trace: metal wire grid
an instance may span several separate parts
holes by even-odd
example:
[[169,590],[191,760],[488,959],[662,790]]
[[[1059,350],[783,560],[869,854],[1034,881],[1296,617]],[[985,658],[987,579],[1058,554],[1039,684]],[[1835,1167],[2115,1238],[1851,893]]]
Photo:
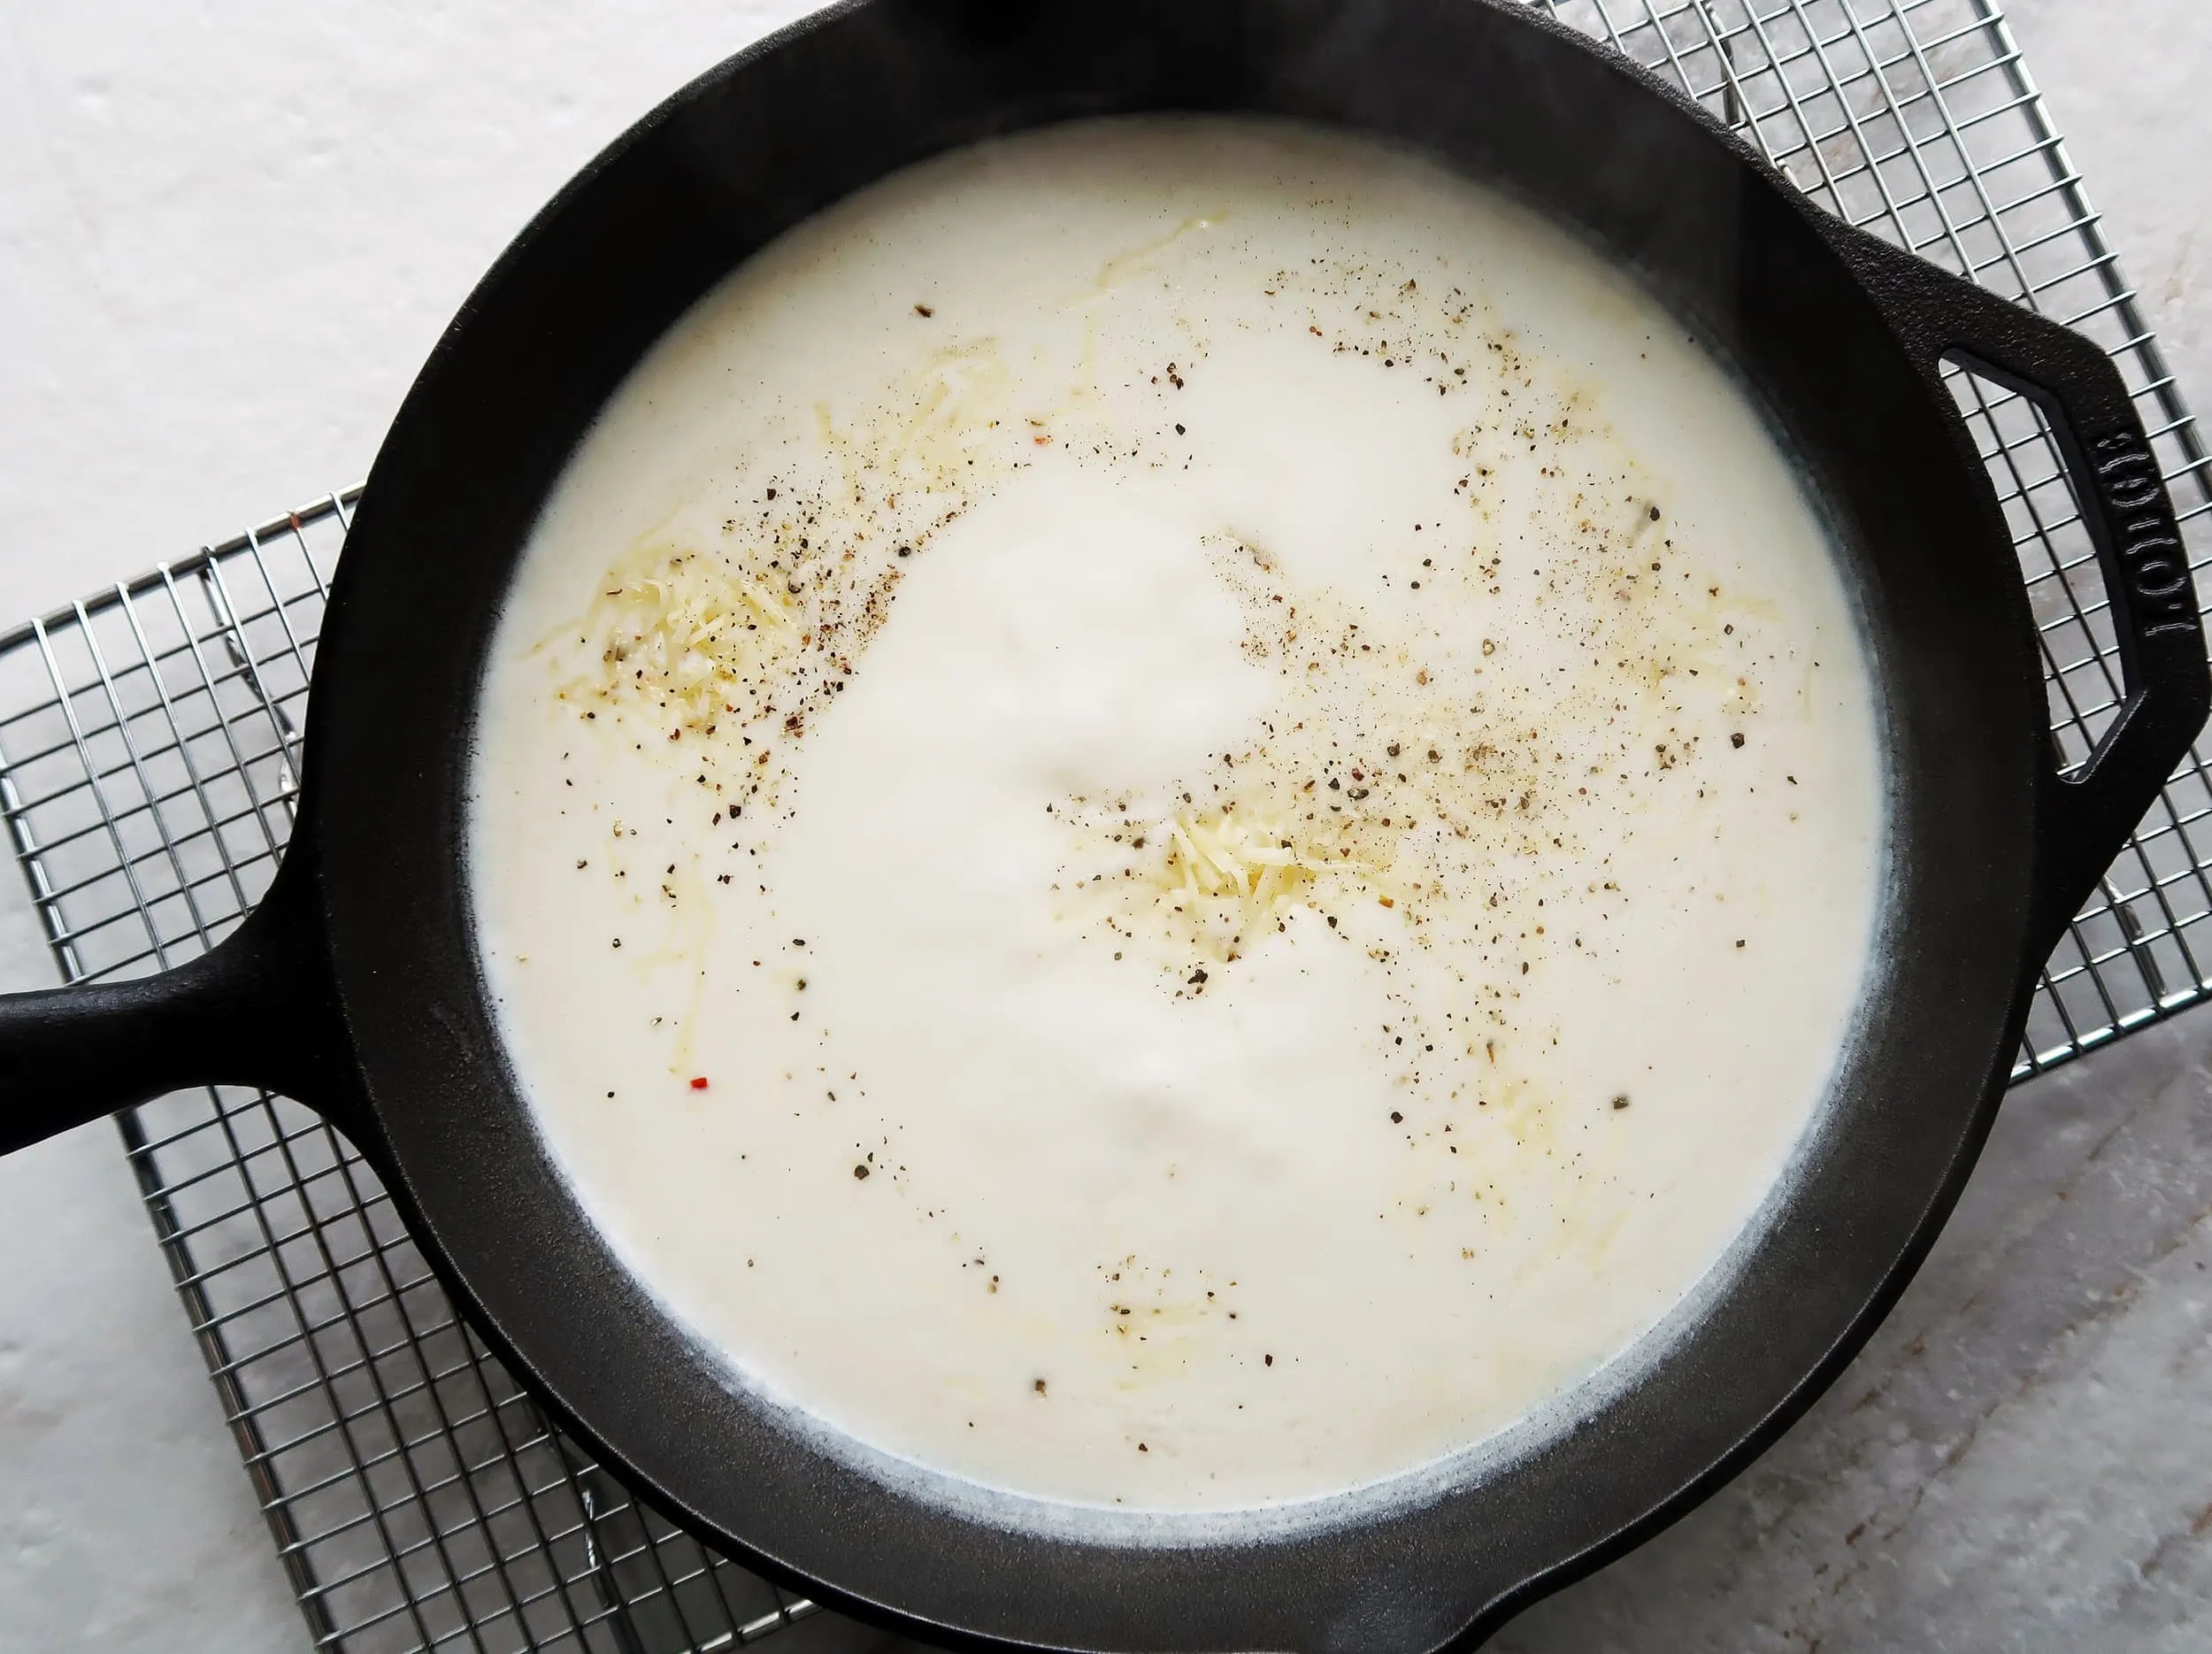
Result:
[[[669,1527],[557,1432],[455,1315],[358,1153],[303,1107],[261,1093],[222,1089],[163,1098],[119,1118],[126,1147],[289,1579],[319,1644],[359,1650],[569,1647],[634,1654],[719,1650],[759,1640],[812,1612]],[[225,934],[265,889],[291,825],[304,696],[323,604],[354,495],[326,499],[0,638],[0,799],[38,912],[67,980],[121,975],[180,962]],[[2212,496],[2193,430],[1993,4],[1977,0],[1532,0],[1672,78],[1759,144],[1821,204],[2089,332],[2113,351],[2139,396],[2201,569]],[[2203,997],[2212,886],[2192,836],[2212,805],[2212,772],[2193,753],[2052,960],[2016,1079]],[[2064,762],[2081,761],[2119,704],[2116,652],[2096,563],[2055,450],[2032,404],[1962,374],[1954,383],[2005,504],[2045,643],[2055,740]]]

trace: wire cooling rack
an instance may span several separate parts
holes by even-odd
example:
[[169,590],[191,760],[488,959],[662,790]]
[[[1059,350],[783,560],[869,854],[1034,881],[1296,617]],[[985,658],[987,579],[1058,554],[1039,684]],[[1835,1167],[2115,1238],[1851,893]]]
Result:
[[[165,1097],[119,1117],[125,1146],[290,1582],[318,1644],[353,1650],[586,1649],[619,1654],[703,1654],[764,1638],[813,1611],[669,1527],[557,1432],[455,1315],[368,1167],[340,1135],[288,1099],[219,1089]],[[188,958],[227,932],[265,889],[291,826],[304,700],[323,605],[354,494],[340,493],[0,637],[0,804],[62,973],[70,981],[132,974]],[[1763,149],[1820,204],[2089,333],[2111,350],[2134,389],[2201,572],[2212,493],[2190,420],[1993,0],[1533,0],[1676,81]],[[2050,961],[2014,1076],[2034,1073],[2212,994],[2212,862],[2203,850],[2212,774],[2193,752]],[[2079,763],[2119,705],[2117,656],[2094,556],[2055,450],[2030,404],[1962,374],[1953,381],[2005,506],[2042,637],[2059,761]]]

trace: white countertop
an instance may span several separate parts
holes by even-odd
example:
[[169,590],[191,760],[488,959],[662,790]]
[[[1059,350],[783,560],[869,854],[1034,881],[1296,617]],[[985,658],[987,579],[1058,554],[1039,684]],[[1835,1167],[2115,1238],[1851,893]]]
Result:
[[[0,619],[42,610],[361,476],[414,370],[460,299],[511,233],[579,165],[669,89],[803,6],[787,4],[422,0],[403,6],[0,1]],[[2192,1648],[2212,1643],[2212,1012],[2068,1069],[2013,1097],[1958,1220],[1876,1343],[1800,1428],[1729,1490],[1643,1551],[1525,1617],[1498,1644],[1515,1650]],[[111,1127],[100,1124],[0,1162],[0,1650],[163,1647],[299,1650],[307,1642]],[[2211,150],[2212,8],[2200,0],[2013,0],[2014,26],[2186,392],[2212,395]],[[18,881],[0,868],[0,988],[53,980]]]

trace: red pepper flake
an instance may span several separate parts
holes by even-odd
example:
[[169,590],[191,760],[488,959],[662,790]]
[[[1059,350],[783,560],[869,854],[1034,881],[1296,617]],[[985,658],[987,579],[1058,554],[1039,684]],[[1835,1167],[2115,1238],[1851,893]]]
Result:
[[709,1085],[708,1078],[704,1076],[695,1076],[689,1081],[690,1089],[696,1090],[703,1090],[708,1089]]

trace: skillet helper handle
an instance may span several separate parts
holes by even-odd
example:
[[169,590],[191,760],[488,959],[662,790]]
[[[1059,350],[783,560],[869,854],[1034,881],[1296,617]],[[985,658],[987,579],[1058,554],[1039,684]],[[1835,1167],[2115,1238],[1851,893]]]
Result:
[[330,1104],[345,1099],[350,1065],[323,969],[303,948],[303,878],[287,881],[281,873],[266,897],[232,935],[208,952],[178,967],[147,977],[0,996],[0,1153],[6,1153],[168,1091],[225,1081],[273,1089],[316,1105],[342,1125],[349,1124]]
[[1871,244],[1849,250],[1884,311],[1932,378],[1945,359],[2024,396],[2039,408],[2051,430],[2102,571],[2124,681],[2122,705],[2085,765],[2070,776],[2047,773],[2039,805],[2041,852],[2036,921],[2044,946],[2055,947],[2203,727],[2212,696],[2204,634],[2184,544],[2161,470],[2119,370],[2103,350],[2082,335],[1870,237],[1856,237]]

